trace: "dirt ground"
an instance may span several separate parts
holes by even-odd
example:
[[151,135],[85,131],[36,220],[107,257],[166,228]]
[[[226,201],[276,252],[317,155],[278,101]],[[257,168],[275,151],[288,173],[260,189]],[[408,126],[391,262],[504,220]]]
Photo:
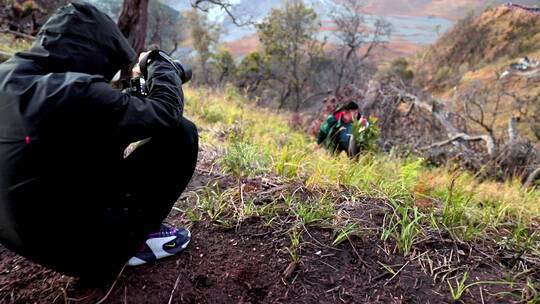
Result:
[[[107,295],[104,303],[359,303],[452,303],[447,284],[436,282],[417,264],[397,255],[386,256],[377,239],[356,239],[351,243],[335,248],[331,247],[331,232],[323,229],[308,230],[303,237],[307,244],[302,248],[301,261],[288,279],[283,274],[290,264],[289,253],[282,249],[290,243],[287,235],[266,227],[259,218],[250,218],[237,229],[224,229],[201,221],[192,227],[194,238],[187,251],[177,257],[167,259],[152,265],[125,269],[114,286],[89,287],[73,278],[63,276],[45,269],[7,251],[0,248],[0,303],[96,303]],[[475,260],[478,265],[472,276],[486,279],[500,279],[499,269]],[[496,287],[485,287],[483,291],[484,303],[511,303],[512,299],[491,295],[502,290]],[[463,303],[482,303],[480,292],[478,288],[463,296]],[[382,268],[380,264],[389,265],[400,271],[396,276]]]
[[[468,245],[454,242],[441,235],[427,237],[415,244],[413,252],[407,258],[395,251],[395,243],[381,241],[378,229],[384,224],[385,204],[380,200],[363,198],[353,203],[344,200],[340,210],[348,213],[366,233],[353,237],[337,246],[332,246],[333,231],[323,227],[304,227],[301,231],[302,242],[299,253],[300,258],[297,264],[291,262],[291,256],[286,248],[290,246],[290,221],[278,218],[270,227],[263,218],[249,217],[236,226],[227,228],[206,219],[195,222],[191,227],[193,239],[186,251],[179,255],[148,265],[132,268],[125,268],[114,283],[101,286],[90,286],[79,280],[50,271],[0,247],[0,303],[394,303],[453,303],[448,282],[456,286],[455,278],[467,270],[471,278],[466,282],[487,281],[503,281],[516,276],[493,245],[487,244]],[[460,301],[464,303],[519,303],[522,287],[497,284],[480,284],[466,289]],[[195,190],[217,180],[225,186],[235,184],[226,177],[218,177],[203,162],[187,192]],[[176,209],[170,213],[168,222],[180,225],[186,223],[185,215]],[[270,185],[278,192],[288,191],[292,185]],[[246,191],[261,191],[258,186],[246,187]],[[526,276],[539,280],[534,270]],[[246,185],[257,185],[256,181],[246,181]],[[264,204],[266,200],[262,198],[257,204]],[[181,199],[179,205],[189,203]]]

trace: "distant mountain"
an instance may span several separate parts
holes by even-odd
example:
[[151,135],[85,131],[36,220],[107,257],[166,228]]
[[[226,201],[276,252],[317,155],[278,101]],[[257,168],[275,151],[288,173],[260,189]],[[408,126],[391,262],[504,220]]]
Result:
[[[453,21],[432,15],[413,15],[399,14],[389,11],[389,14],[384,14],[385,18],[394,25],[393,39],[398,50],[387,52],[392,57],[399,55],[405,55],[418,50],[418,46],[432,43],[438,38],[438,33],[444,32],[453,25]],[[223,33],[221,37],[235,55],[241,56],[255,49],[258,42],[254,36],[256,31],[254,27],[237,27],[230,19],[223,16],[219,9],[215,9],[210,15],[215,21],[223,24]],[[238,0],[232,11],[234,15],[244,19],[249,18],[255,21],[259,21],[269,14],[272,9],[282,6],[282,0]],[[331,12],[339,8],[339,0],[312,0],[305,2],[314,8],[323,23],[328,23]],[[192,9],[187,0],[164,0],[167,4],[180,11]],[[321,30],[320,37],[325,37],[332,41],[333,32],[326,30]],[[373,6],[378,1],[370,1],[368,9],[379,10],[381,6]],[[373,23],[376,17],[368,18],[368,23]],[[388,2],[386,6],[391,6]]]
[[[490,3],[495,4],[503,3],[504,0],[487,1],[483,0],[366,0],[366,12],[378,16],[382,16],[394,25],[394,30],[390,49],[385,51],[390,57],[413,54],[420,47],[434,43],[440,36],[453,26],[456,20],[464,17],[471,11],[483,11]],[[240,56],[256,48],[258,39],[254,39],[255,29],[248,27],[238,28],[229,18],[224,18],[219,9],[215,9],[211,12],[211,16],[216,21],[223,24],[222,41],[226,42],[231,49],[236,55]],[[232,10],[233,14],[242,18],[250,18],[256,21],[261,20],[274,8],[278,7],[282,4],[282,0],[237,0]],[[344,0],[310,0],[305,1],[316,10],[323,22],[330,20],[329,15]],[[164,0],[165,3],[180,11],[192,9],[188,0]],[[332,38],[332,32],[323,30],[319,36]],[[537,0],[522,0],[520,4],[536,4]]]
[[[397,56],[410,55],[416,52],[422,47],[433,43],[454,25],[456,21],[465,16],[471,11],[481,12],[491,3],[492,5],[505,2],[502,0],[486,1],[482,0],[366,0],[366,11],[375,16],[382,16],[394,25],[394,30],[391,43],[385,51],[385,57],[391,58]],[[258,41],[255,35],[255,27],[237,27],[219,8],[215,8],[210,11],[210,16],[214,21],[223,25],[221,38],[236,56],[241,56],[256,49]],[[242,18],[250,18],[256,21],[261,20],[274,8],[278,7],[282,4],[282,0],[233,0],[235,4],[232,10],[233,14]],[[306,2],[315,9],[324,23],[330,19],[328,15],[344,0],[307,0]],[[122,0],[89,0],[116,18],[121,8]],[[180,12],[191,10],[190,0],[161,0],[164,4]],[[327,30],[322,30],[319,36],[333,38],[333,33]],[[537,0],[521,0],[519,4],[532,5],[538,3]]]
[[184,11],[189,10],[193,7],[191,7],[190,0],[162,0],[163,3],[179,11]]

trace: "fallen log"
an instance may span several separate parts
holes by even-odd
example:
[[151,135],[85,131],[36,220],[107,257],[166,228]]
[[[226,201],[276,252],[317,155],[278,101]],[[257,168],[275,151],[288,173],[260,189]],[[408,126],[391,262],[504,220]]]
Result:
[[434,148],[438,148],[443,146],[454,142],[460,140],[471,142],[476,141],[483,141],[486,143],[486,147],[489,155],[491,156],[495,155],[496,146],[493,140],[490,136],[486,135],[471,136],[467,134],[463,133],[459,133],[447,140],[441,141],[425,147],[421,147],[420,150],[428,150]]
[[450,121],[448,112],[444,110],[444,105],[441,103],[434,100],[430,103],[421,100],[418,96],[411,94],[392,86],[393,89],[399,94],[399,98],[409,101],[416,107],[429,113],[438,120],[445,129],[449,139],[420,149],[439,147],[450,143],[454,144],[464,151],[469,152],[471,150],[464,145],[458,140],[467,141],[484,141],[486,146],[487,152],[490,157],[495,157],[497,153],[497,146],[493,137],[489,134],[472,136],[468,134],[459,131]]
[[533,184],[538,178],[540,175],[540,167],[536,169],[530,174],[529,175],[523,186],[523,187],[528,188],[530,188]]

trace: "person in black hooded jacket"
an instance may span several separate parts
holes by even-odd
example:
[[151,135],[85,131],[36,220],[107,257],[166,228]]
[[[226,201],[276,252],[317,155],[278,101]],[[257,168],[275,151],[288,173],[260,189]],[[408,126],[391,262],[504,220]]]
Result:
[[[136,54],[113,21],[93,6],[85,3],[72,3],[58,10],[41,29],[35,42],[28,51],[18,53],[0,66],[0,243],[15,252],[57,271],[75,276],[93,278],[111,278],[126,264],[137,265],[177,253],[185,248],[190,238],[190,232],[161,224],[187,185],[194,171],[198,152],[198,137],[195,125],[183,117],[183,98],[181,76],[165,53],[154,51],[140,58],[147,68],[143,71],[148,89],[148,96],[140,97],[114,90],[109,83],[117,71],[134,61]],[[131,143],[149,138],[146,142],[124,159],[124,150]]]

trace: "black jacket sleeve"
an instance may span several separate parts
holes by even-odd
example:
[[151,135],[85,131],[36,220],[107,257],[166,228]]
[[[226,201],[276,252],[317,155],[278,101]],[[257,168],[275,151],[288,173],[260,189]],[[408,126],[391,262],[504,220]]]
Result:
[[[117,135],[128,141],[135,141],[153,136],[169,129],[177,127],[183,114],[184,99],[182,90],[180,77],[174,67],[167,61],[158,57],[149,65],[147,78],[148,96],[144,97],[137,97],[114,89],[106,82],[93,82],[87,93],[91,105],[97,107],[100,116],[109,118],[116,130]],[[95,119],[99,122],[99,117]]]

